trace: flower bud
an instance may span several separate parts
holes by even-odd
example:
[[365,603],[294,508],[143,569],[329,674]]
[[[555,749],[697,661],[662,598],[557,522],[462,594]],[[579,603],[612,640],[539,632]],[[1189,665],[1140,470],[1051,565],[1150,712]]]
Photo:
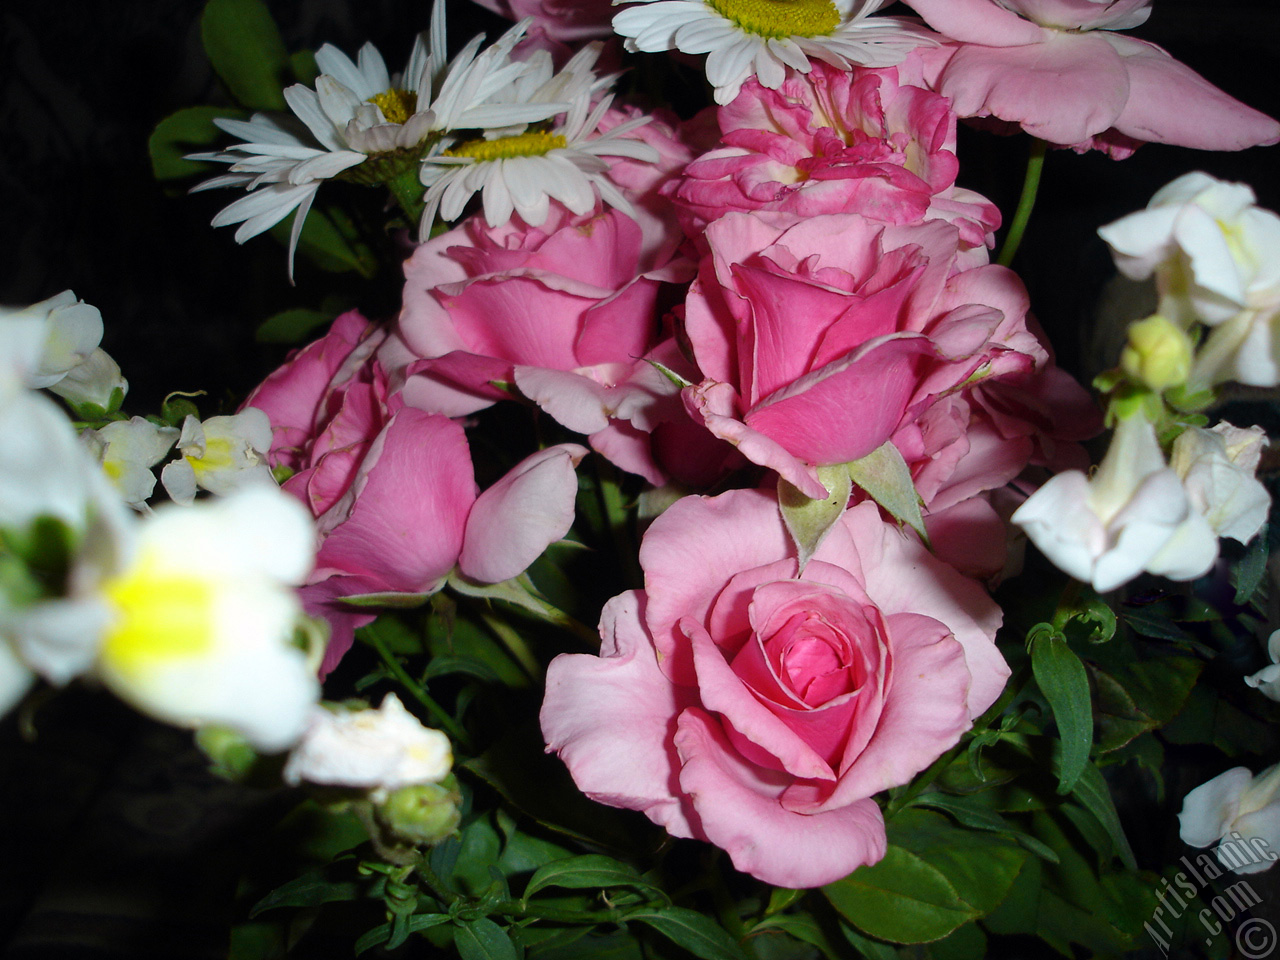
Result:
[[457,829],[461,818],[459,806],[462,799],[456,778],[451,774],[438,783],[413,784],[391,792],[383,802],[376,807],[377,820],[394,836],[417,845],[434,845],[444,840]]
[[1187,333],[1166,317],[1157,314],[1129,325],[1129,341],[1121,355],[1121,366],[1128,375],[1153,391],[1161,392],[1184,384],[1189,376],[1192,360],[1193,346]]

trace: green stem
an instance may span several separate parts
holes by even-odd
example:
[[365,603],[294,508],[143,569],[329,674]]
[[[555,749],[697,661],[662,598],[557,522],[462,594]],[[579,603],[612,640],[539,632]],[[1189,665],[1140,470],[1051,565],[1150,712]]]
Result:
[[637,549],[630,534],[628,524],[629,518],[617,473],[610,464],[597,458],[596,470],[597,488],[607,527],[629,582],[636,587],[642,586],[644,581],[643,572],[639,565]]
[[432,717],[455,741],[466,749],[470,749],[470,738],[466,733],[447,712],[426,693],[421,684],[413,680],[376,630],[370,630],[367,634],[368,639],[376,649],[387,668],[400,683],[428,712]]
[[489,912],[518,917],[527,917],[558,922],[578,924],[623,923],[626,917],[622,910],[616,908],[598,911],[583,911],[538,905],[531,905],[522,901],[504,900],[488,906]]
[[424,857],[415,866],[415,870],[424,881],[434,897],[447,907],[459,899],[458,895],[448,888],[431,867],[428,859]]
[[1022,190],[1016,212],[1010,226],[1003,246],[997,259],[997,263],[1003,266],[1009,266],[1015,257],[1024,235],[1035,204],[1048,145],[1044,140],[1033,137]]
[[542,679],[542,669],[537,659],[519,632],[499,617],[485,610],[478,610],[478,614],[483,622],[505,647],[533,683],[539,683]]
[[414,164],[411,168],[398,176],[385,182],[387,187],[397,202],[409,223],[411,229],[417,229],[425,207],[423,199],[425,190],[418,177],[418,165]]

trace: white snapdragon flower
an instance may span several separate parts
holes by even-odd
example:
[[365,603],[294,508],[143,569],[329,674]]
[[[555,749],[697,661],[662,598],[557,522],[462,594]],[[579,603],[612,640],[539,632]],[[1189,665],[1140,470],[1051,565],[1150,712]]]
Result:
[[302,782],[372,790],[379,796],[406,786],[438,782],[448,775],[452,766],[452,753],[449,738],[441,731],[425,727],[404,707],[395,694],[387,694],[380,708],[354,711],[317,709],[313,712],[307,731],[291,753],[283,773],[284,780],[292,785]]
[[[0,310],[4,323],[24,325],[29,328],[28,336],[36,336],[40,341],[38,356],[27,361],[19,378],[28,388],[48,388],[75,406],[90,402],[106,410],[117,408],[127,389],[127,384],[114,360],[99,347],[104,331],[100,310],[78,299],[69,289],[53,297],[19,310]],[[12,344],[16,328],[11,327],[4,337]]]
[[163,459],[179,438],[179,431],[173,427],[157,425],[142,417],[134,417],[130,420],[112,422],[97,430],[87,430],[82,434],[82,438],[125,503],[137,510],[144,510],[156,484],[156,477],[152,468]]
[[0,714],[10,709],[38,676],[60,686],[89,669],[97,654],[100,636],[111,615],[97,587],[120,564],[128,543],[128,514],[62,411],[46,396],[22,389],[0,401],[0,573]]
[[1091,583],[1098,592],[1111,591],[1144,571],[1178,580],[1191,580],[1206,573],[1217,557],[1217,538],[1208,521],[1193,506],[1178,474],[1166,464],[1152,425],[1139,415],[1120,420],[1108,451],[1092,479],[1079,471],[1066,471],[1051,478],[1014,513],[1012,519],[1053,563],[1076,579]]
[[913,48],[937,44],[936,35],[919,25],[896,17],[869,17],[891,0],[640,0],[622,10],[613,19],[614,30],[626,39],[627,50],[653,52],[676,50],[690,54],[708,54],[705,71],[717,104],[728,104],[738,95],[741,85],[754,75],[765,88],[779,89],[788,67],[807,74],[811,57],[848,71],[854,66],[885,67],[900,63]]
[[1213,326],[1225,322],[1247,308],[1280,307],[1280,217],[1255,205],[1256,196],[1247,185],[1220,181],[1200,171],[1179,177],[1156,193],[1146,208],[1099,229],[1099,234],[1112,248],[1118,269],[1132,279],[1145,279],[1155,274],[1161,296],[1160,314],[1187,323],[1199,320]]
[[213,417],[201,422],[191,415],[185,419],[177,445],[180,457],[165,466],[160,479],[171,499],[180,504],[191,504],[199,487],[221,496],[245,486],[273,480],[266,457],[271,445],[271,426],[267,415],[256,408],[250,407],[235,415]]
[[270,753],[286,749],[302,734],[320,688],[306,653],[292,642],[302,611],[294,586],[302,583],[314,559],[314,529],[308,513],[297,501],[273,486],[261,485],[186,509],[166,505],[138,525],[130,560],[101,584],[100,591],[111,614],[93,672],[118,696],[152,717],[183,727],[225,726],[242,734],[256,748]]
[[1119,270],[1135,280],[1155,276],[1160,298],[1159,313],[1187,325],[1200,321],[1212,328],[1197,357],[1191,376],[1192,387],[1202,389],[1231,379],[1254,386],[1280,385],[1280,340],[1277,335],[1280,306],[1280,216],[1256,206],[1254,192],[1246,185],[1220,181],[1198,171],[1177,179],[1155,194],[1148,207],[1098,230],[1112,248]]
[[1265,487],[1255,476],[1262,452],[1268,441],[1262,427],[1238,428],[1224,421],[1211,429],[1192,427],[1185,430],[1173,443],[1170,466],[1181,479],[1194,508],[1203,515],[1218,536],[1231,538],[1243,543],[1250,542],[1266,521],[1270,507],[1270,497]]
[[1188,792],[1179,816],[1181,840],[1193,846],[1202,848],[1218,843],[1217,858],[1225,866],[1239,874],[1257,873],[1270,868],[1280,855],[1280,771],[1279,765],[1266,769],[1255,778],[1247,767],[1233,768]]
[[[128,384],[115,360],[98,347],[48,390],[64,399],[77,411],[87,406],[108,413],[118,410],[128,389]],[[93,417],[93,413],[85,413],[86,418]]]
[[1258,672],[1244,678],[1245,683],[1252,688],[1257,689],[1271,700],[1280,701],[1280,630],[1275,630],[1269,637],[1267,648],[1269,657],[1272,663]]

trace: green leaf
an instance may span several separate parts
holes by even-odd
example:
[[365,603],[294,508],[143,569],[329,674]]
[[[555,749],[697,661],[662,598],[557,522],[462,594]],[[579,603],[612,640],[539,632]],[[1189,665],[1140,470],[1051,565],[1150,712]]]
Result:
[[147,142],[155,178],[160,181],[180,179],[208,172],[214,168],[209,163],[184,159],[185,155],[198,148],[212,147],[227,135],[212,123],[217,118],[243,118],[244,112],[231,107],[196,106],[180,109],[159,122]]
[[263,110],[285,110],[287,105],[282,94],[287,75],[291,72],[288,55],[276,25],[265,4],[258,0],[208,0],[201,21],[203,43],[213,67],[237,101],[247,107]]
[[322,873],[314,872],[298,878],[277,888],[257,902],[248,915],[252,918],[265,911],[282,907],[311,907],[326,903],[353,900],[360,896],[360,885],[353,881],[333,881],[326,878]]
[[[356,940],[354,947],[354,954],[358,955],[375,946],[385,943],[390,939],[393,927],[393,923],[386,923],[369,931]],[[404,923],[404,932],[410,934],[440,925],[453,919],[445,914],[421,914],[409,917]]]
[[671,907],[656,911],[631,914],[625,919],[644,923],[703,960],[745,960],[745,956],[740,946],[726,931],[715,922],[699,912],[684,908]]
[[770,916],[784,911],[804,897],[807,891],[803,889],[795,889],[779,887],[774,887],[771,891],[766,913]]
[[275,314],[263,322],[255,331],[255,338],[258,342],[265,343],[297,344],[307,339],[313,331],[333,320],[335,315],[329,312],[304,308],[295,308]]
[[941,939],[964,924],[994,910],[1009,893],[1029,854],[1011,841],[954,827],[941,814],[915,808],[901,810],[888,825],[889,845],[885,858],[875,865],[859,868],[850,876],[822,889],[837,910],[864,933],[877,939],[903,943],[927,942]]
[[454,941],[462,960],[518,960],[517,952],[507,932],[487,917],[457,924]]
[[[317,268],[329,272],[338,273],[354,271],[369,280],[376,274],[378,266],[376,259],[367,246],[359,240],[358,235],[348,218],[337,207],[329,206],[322,210],[313,207],[305,219],[298,241],[298,253],[310,260]],[[292,227],[292,217],[287,217],[269,229],[270,235],[283,246],[287,248]],[[339,222],[348,229],[339,230]]]
[[624,863],[603,855],[582,855],[552,862],[538,869],[530,880],[525,891],[525,898],[529,897],[544,887],[553,886],[571,889],[600,888],[619,886],[631,886],[641,888],[658,889],[643,879],[635,869]]
[[1028,858],[1027,852],[1011,841],[1003,838],[979,835],[972,831],[955,827],[946,817],[928,810],[908,809],[896,816],[888,827],[889,840],[919,856],[936,868],[946,877],[961,898],[980,914],[990,913],[1004,899]]
[[811,499],[787,481],[779,477],[778,482],[778,497],[785,524],[797,548],[801,571],[845,510],[852,491],[852,483],[849,470],[845,465],[817,467],[818,478],[829,493],[825,499]]
[[752,927],[747,939],[748,943],[759,934],[773,930],[781,931],[798,940],[816,947],[826,956],[834,959],[837,955],[821,926],[810,916],[799,914],[771,916]]
[[909,467],[901,453],[891,441],[886,441],[881,447],[860,459],[847,465],[851,479],[897,520],[908,525],[918,533],[925,544],[929,543],[922,516],[920,498],[914,486]]
[[1263,581],[1269,556],[1269,528],[1265,524],[1249,545],[1243,558],[1235,565],[1231,576],[1232,582],[1236,587],[1234,603],[1239,606],[1245,605],[1251,600]]
[[197,407],[188,397],[202,394],[183,394],[174,392],[168,395],[162,403],[161,416],[164,422],[169,426],[181,427],[187,416],[199,417],[199,411]]
[[514,725],[478,758],[464,762],[462,766],[488,783],[515,807],[558,834],[599,847],[603,845],[624,853],[646,851],[650,839],[643,830],[648,825],[641,815],[609,808],[589,799],[576,787],[561,759],[544,753],[544,744],[535,725]]
[[970,923],[959,928],[946,938],[930,946],[930,953],[932,960],[985,960],[988,954],[986,937],[981,928],[975,923]]
[[315,81],[319,74],[319,69],[313,52],[309,50],[303,50],[290,55],[289,60],[291,73],[298,82],[313,87]]
[[848,942],[858,951],[858,955],[867,960],[899,960],[899,951],[892,945],[865,937],[847,924],[842,923],[840,927],[842,933]]
[[436,656],[430,660],[423,675],[426,680],[440,676],[460,674],[468,675],[487,683],[501,683],[501,677],[486,663],[470,658],[451,656]]
[[[1072,796],[1101,823],[1111,838],[1117,853],[1126,867],[1133,872],[1137,870],[1136,860],[1123,829],[1108,786],[1100,771],[1091,763],[1087,763],[1073,789]],[[1053,765],[1061,780],[1059,753],[1054,752]]]
[[[597,930],[586,930],[579,928],[562,931],[560,936],[544,947],[541,942],[531,944],[528,955],[537,960],[646,960],[654,955],[642,950],[641,946],[631,931],[621,928],[604,933]],[[532,926],[521,931],[522,936],[538,929]]]
[[501,840],[496,830],[489,821],[487,815],[474,820],[461,830],[461,844],[451,877],[462,889],[474,896],[482,896],[492,881],[488,868],[497,861],[501,850]]
[[850,876],[822,888],[824,894],[837,911],[862,931],[878,938],[901,943],[917,943],[940,939],[964,923],[977,917],[979,912],[961,898],[955,888],[939,870],[918,856],[891,843],[882,861],[857,869]]
[[935,808],[949,814],[961,825],[975,829],[1002,834],[1009,837],[1035,855],[1054,863],[1058,861],[1057,854],[1050,848],[1032,836],[1014,828],[997,812],[976,802],[970,798],[938,793],[926,793],[914,799],[913,804]]
[[1053,711],[1062,744],[1058,792],[1064,795],[1070,793],[1088,761],[1093,735],[1092,709],[1087,674],[1081,660],[1060,637],[1040,635],[1033,640],[1031,646],[1033,672],[1037,683]]

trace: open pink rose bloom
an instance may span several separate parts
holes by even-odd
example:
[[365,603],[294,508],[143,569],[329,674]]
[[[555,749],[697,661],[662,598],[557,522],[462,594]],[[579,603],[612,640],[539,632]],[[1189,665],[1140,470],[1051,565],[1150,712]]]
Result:
[[551,664],[541,719],[549,749],[559,752],[583,792],[605,803],[640,810],[675,836],[707,839],[728,851],[736,867],[780,887],[807,887],[830,882],[885,854],[884,823],[874,794],[905,782],[949,748],[1000,692],[1009,671],[993,642],[1001,613],[978,583],[966,579],[885,523],[872,503],[853,508],[844,517],[799,577],[793,551],[772,494],[736,490],[713,498],[684,498],[653,523],[641,550],[646,589],[619,595],[603,611],[601,656],[563,655]]

